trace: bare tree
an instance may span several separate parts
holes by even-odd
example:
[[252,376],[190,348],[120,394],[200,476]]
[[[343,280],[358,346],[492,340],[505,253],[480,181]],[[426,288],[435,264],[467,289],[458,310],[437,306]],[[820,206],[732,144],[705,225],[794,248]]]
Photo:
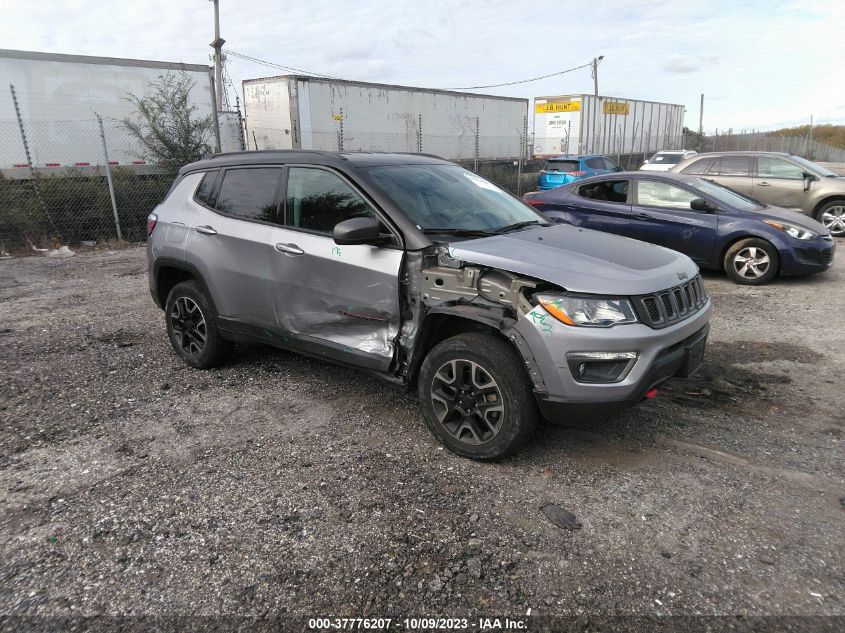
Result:
[[197,106],[190,104],[189,95],[196,83],[184,71],[177,74],[160,75],[152,85],[152,92],[142,98],[132,94],[126,98],[137,107],[134,118],[125,118],[122,123],[128,131],[139,140],[141,148],[138,158],[174,170],[186,164],[200,159],[211,153],[210,139],[214,125],[212,116],[195,117]]

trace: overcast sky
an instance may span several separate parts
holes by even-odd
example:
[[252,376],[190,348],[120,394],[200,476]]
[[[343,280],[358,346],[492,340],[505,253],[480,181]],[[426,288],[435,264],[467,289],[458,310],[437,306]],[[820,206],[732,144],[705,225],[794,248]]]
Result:
[[[605,55],[599,69],[599,90],[604,95],[677,103],[687,106],[686,125],[698,128],[699,94],[705,93],[704,128],[765,129],[808,122],[811,113],[817,122],[845,123],[845,3],[841,0],[794,0],[745,2],[738,0],[519,1],[515,0],[359,0],[355,2],[276,0],[220,0],[222,32],[227,48],[272,62],[347,79],[439,88],[452,88],[514,81],[563,70],[589,62],[594,56]],[[210,0],[76,0],[72,2],[1,0],[0,47],[61,53],[124,57],[209,64],[209,43],[213,38],[213,9]],[[524,97],[592,92],[591,72],[585,68],[554,78],[519,85],[474,92]],[[286,73],[229,56],[229,74],[240,94],[240,80]]]

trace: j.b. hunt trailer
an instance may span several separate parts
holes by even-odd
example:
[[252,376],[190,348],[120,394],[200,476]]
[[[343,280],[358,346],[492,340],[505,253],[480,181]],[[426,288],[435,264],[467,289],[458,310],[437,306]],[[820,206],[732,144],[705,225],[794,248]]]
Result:
[[572,95],[538,97],[534,98],[534,155],[539,158],[562,154],[603,154],[612,155],[647,154],[666,149],[680,149],[683,142],[683,123],[685,107],[681,105],[621,98],[580,94]]

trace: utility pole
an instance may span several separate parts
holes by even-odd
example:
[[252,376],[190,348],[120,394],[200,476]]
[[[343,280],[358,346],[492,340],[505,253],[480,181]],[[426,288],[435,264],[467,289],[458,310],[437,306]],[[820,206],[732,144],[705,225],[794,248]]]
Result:
[[214,20],[215,40],[209,45],[214,49],[215,95],[215,108],[219,111],[222,107],[222,48],[225,40],[220,37],[219,10],[219,0],[212,0],[214,7]]
[[703,151],[704,138],[703,133],[703,117],[704,99],[704,95],[705,94],[701,93],[700,100],[700,106],[699,129],[699,151]]
[[594,81],[594,96],[598,97],[599,94],[598,89],[598,81],[597,70],[599,61],[603,60],[603,55],[602,55],[592,59],[592,74]]

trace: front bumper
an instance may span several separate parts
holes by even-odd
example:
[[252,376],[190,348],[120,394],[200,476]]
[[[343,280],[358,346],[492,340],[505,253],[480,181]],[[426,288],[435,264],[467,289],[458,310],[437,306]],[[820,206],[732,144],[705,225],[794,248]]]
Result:
[[780,273],[784,275],[798,275],[822,272],[830,268],[833,264],[836,247],[834,239],[826,240],[822,238],[817,238],[799,246],[794,246],[785,252],[780,252],[781,258]]
[[[541,409],[547,417],[554,416],[562,408],[605,406],[616,408],[638,403],[647,391],[661,382],[682,372],[691,347],[708,336],[712,304],[711,299],[693,315],[678,323],[662,329],[654,329],[641,323],[604,328],[567,327],[550,316],[542,323],[526,318],[520,319],[514,328],[524,339],[533,356],[533,365],[543,382],[535,381],[535,392]],[[569,352],[608,352],[637,352],[638,356],[634,365],[621,381],[609,383],[588,383],[576,381],[566,357]]]

